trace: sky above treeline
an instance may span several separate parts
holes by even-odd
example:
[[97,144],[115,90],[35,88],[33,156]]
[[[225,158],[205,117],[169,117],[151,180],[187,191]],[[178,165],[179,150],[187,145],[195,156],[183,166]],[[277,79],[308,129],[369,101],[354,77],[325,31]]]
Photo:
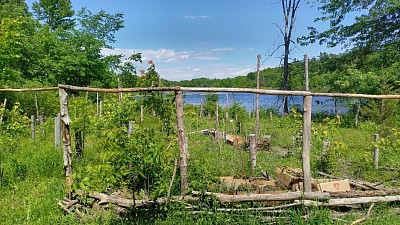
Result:
[[[148,67],[146,60],[153,60],[161,77],[170,80],[184,80],[203,77],[210,78],[223,78],[243,75],[256,70],[257,60],[257,54],[261,54],[262,58],[261,69],[279,66],[283,48],[272,54],[284,41],[278,27],[283,29],[284,23],[280,0],[158,0],[121,0],[117,1],[105,0],[72,0],[73,7],[77,11],[83,7],[95,13],[102,9],[109,13],[124,13],[125,27],[117,32],[113,50],[104,50],[104,54],[122,54],[128,56],[134,52],[141,52],[144,61],[137,69],[144,69]],[[307,34],[307,26],[314,26],[318,28],[326,28],[329,24],[317,23],[312,22],[320,15],[316,5],[308,5],[304,0],[299,7],[293,34],[294,39]],[[316,44],[308,46],[297,45],[292,45],[291,59],[302,60],[305,53],[312,57],[317,57],[320,52],[336,53],[345,52],[340,47],[332,49]],[[27,4],[31,8],[33,0],[27,0]]]

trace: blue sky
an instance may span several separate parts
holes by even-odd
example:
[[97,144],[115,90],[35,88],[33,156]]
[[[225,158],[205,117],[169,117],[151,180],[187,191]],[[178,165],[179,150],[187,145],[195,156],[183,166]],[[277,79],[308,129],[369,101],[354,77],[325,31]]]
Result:
[[[280,55],[283,49],[269,58],[270,53],[282,43],[282,38],[276,25],[283,27],[283,18],[281,6],[279,0],[176,0],[121,0],[117,1],[105,0],[71,0],[76,11],[85,6],[94,13],[102,9],[109,13],[124,12],[125,27],[116,34],[117,41],[112,51],[106,50],[104,54],[112,53],[128,55],[134,52],[141,52],[145,63],[137,66],[140,70],[148,67],[145,62],[150,59],[154,61],[157,70],[162,78],[172,80],[182,80],[202,77],[213,78],[223,78],[243,75],[256,70],[257,54],[262,54],[262,68],[280,66]],[[293,35],[295,38],[307,34],[307,26],[323,27],[328,24],[314,24],[313,20],[320,15],[316,6],[311,6],[302,1],[299,8]],[[318,56],[320,52],[337,53],[345,51],[339,48],[331,49],[315,44],[306,47],[298,46],[292,51],[291,58],[302,59],[306,52],[310,57]],[[32,0],[26,1],[30,7]]]

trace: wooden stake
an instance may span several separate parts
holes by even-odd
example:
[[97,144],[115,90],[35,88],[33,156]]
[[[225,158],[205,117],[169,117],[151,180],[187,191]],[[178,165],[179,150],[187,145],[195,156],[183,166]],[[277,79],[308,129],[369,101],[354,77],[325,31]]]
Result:
[[181,193],[183,196],[188,188],[187,169],[187,141],[184,130],[184,121],[183,100],[183,95],[181,91],[176,91],[175,93],[176,97],[175,102],[176,100],[176,107],[177,129],[178,141],[180,153],[180,167],[181,187]]
[[38,100],[36,93],[35,95],[35,100],[36,114],[37,119],[39,116]]
[[130,137],[134,132],[134,127],[135,121],[129,121],[128,132],[128,137]]
[[69,125],[71,121],[68,112],[68,95],[66,91],[60,87],[59,91],[60,101],[60,111],[62,130],[63,151],[64,167],[66,178],[66,184],[67,192],[71,191],[72,182],[71,178],[72,170],[72,160],[71,141],[70,130]]
[[60,147],[61,139],[61,121],[60,114],[58,114],[54,119],[54,143],[56,148],[58,148]]
[[256,139],[256,135],[254,134],[250,134],[249,137],[249,150],[251,165],[252,173],[254,176],[256,165],[256,161],[257,147],[256,143],[257,143]]
[[377,145],[378,140],[379,138],[379,134],[375,134],[374,137],[375,146],[374,149],[374,157],[373,161],[375,168],[378,168],[379,158],[379,149]]
[[304,191],[307,192],[311,192],[311,177],[310,160],[311,138],[311,119],[312,101],[312,97],[310,96],[305,96],[303,102],[304,113],[303,114],[303,138],[302,157],[303,171]]
[[31,134],[32,140],[35,140],[35,116],[33,115],[31,115]]

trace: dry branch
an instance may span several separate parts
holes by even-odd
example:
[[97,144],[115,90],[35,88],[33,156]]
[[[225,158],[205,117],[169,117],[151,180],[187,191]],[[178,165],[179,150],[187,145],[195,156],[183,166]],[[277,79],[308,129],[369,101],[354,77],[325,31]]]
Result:
[[293,192],[278,194],[258,194],[236,195],[230,195],[218,193],[208,192],[203,193],[198,191],[192,191],[192,194],[197,195],[201,195],[214,196],[219,202],[224,203],[228,203],[251,202],[275,201],[298,200],[303,199],[322,200],[326,200],[330,199],[330,193],[321,193],[311,192],[307,193],[297,192]]
[[[161,205],[165,205],[168,201],[168,198],[158,198],[155,200],[137,200],[133,201],[133,199],[129,199],[115,196],[108,195],[106,194],[93,191],[94,192],[85,192],[81,190],[77,190],[74,195],[81,196],[86,196],[99,200],[99,204],[107,204],[109,203],[117,205],[126,208],[134,206],[138,208],[149,206],[155,204]],[[195,202],[199,200],[199,199],[194,197],[188,196],[172,196],[170,199],[177,201]]]
[[333,198],[351,198],[364,197],[383,196],[400,195],[400,189],[386,189],[384,190],[378,190],[362,191],[358,191],[338,192],[330,192],[330,196]]
[[237,208],[231,209],[233,208],[221,208],[217,209],[217,211],[224,212],[237,212],[248,211],[267,212],[280,212],[279,210],[286,208],[288,208],[303,205],[303,203],[299,202],[295,202],[297,203],[293,203],[282,205],[271,207],[266,207],[248,208],[242,208],[244,209]]
[[363,204],[371,203],[386,202],[393,202],[400,201],[400,195],[395,195],[397,196],[389,196],[369,197],[364,197],[352,198],[332,199],[329,200],[328,203],[329,206],[337,206],[346,205]]
[[372,209],[374,205],[374,203],[372,203],[368,210],[368,211],[365,216],[359,219],[352,222],[351,225],[354,225],[362,222],[366,220],[370,215]]

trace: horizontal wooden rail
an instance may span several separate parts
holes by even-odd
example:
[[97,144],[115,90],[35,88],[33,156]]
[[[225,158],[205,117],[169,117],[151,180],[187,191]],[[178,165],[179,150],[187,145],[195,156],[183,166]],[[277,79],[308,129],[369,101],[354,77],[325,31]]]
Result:
[[57,90],[60,88],[58,87],[46,87],[44,88],[23,88],[19,89],[11,88],[0,89],[0,92],[29,92],[46,91]]
[[108,93],[113,93],[130,92],[134,92],[149,91],[147,92],[154,91],[178,91],[181,89],[178,87],[160,87],[140,88],[116,88],[112,89],[102,88],[98,88],[82,87],[69,85],[59,84],[58,87],[63,89],[79,91],[91,92]]
[[359,94],[341,93],[311,93],[312,96],[319,96],[330,97],[349,98],[360,98],[377,99],[400,99],[400,95],[377,95]]
[[226,88],[204,87],[180,87],[176,86],[172,87],[161,87],[139,88],[116,88],[112,89],[106,88],[100,88],[82,87],[70,85],[59,84],[58,87],[32,88],[24,88],[18,89],[12,88],[0,89],[0,92],[24,92],[47,91],[57,90],[60,88],[68,90],[83,91],[88,92],[111,93],[132,92],[136,92],[167,91],[174,91],[197,92],[215,92],[213,93],[222,92],[249,93],[269,95],[302,96],[316,96],[327,97],[350,98],[355,98],[378,99],[400,99],[400,95],[373,95],[363,94],[341,93],[316,93],[305,91],[295,91],[273,90],[269,90],[246,88]]

